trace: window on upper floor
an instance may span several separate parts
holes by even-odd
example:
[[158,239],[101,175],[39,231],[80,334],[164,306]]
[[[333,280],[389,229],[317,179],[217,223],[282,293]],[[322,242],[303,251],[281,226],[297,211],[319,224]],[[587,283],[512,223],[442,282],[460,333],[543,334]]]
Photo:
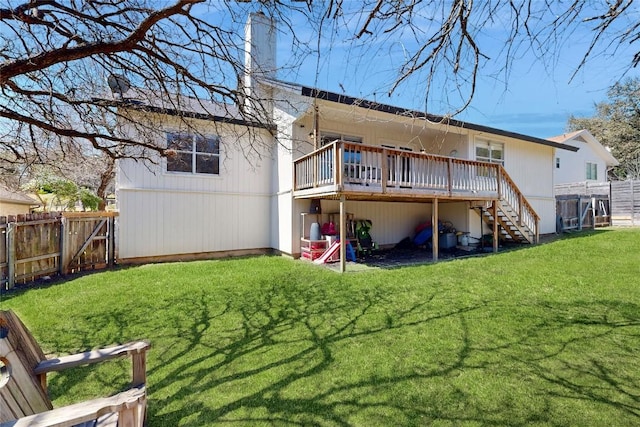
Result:
[[[344,146],[344,177],[349,182],[360,182],[364,177],[361,162],[361,153],[359,149],[353,146]],[[322,147],[337,140],[358,144],[363,143],[363,138],[361,137],[337,133],[321,132],[320,137]]]
[[220,165],[220,136],[207,136],[184,133],[167,133],[167,148],[174,151],[174,154],[167,156],[167,171],[196,174],[219,175]]
[[[411,174],[412,158],[408,156],[398,155],[396,150],[391,154],[387,156],[388,181],[393,185],[398,185],[401,187],[411,187]],[[382,147],[389,148],[397,150],[410,152],[413,151],[411,148],[407,147],[382,144]]]
[[596,180],[598,179],[597,174],[597,164],[595,163],[587,162],[586,165],[586,179],[589,180]]
[[362,137],[346,135],[341,134],[337,133],[333,133],[321,132],[320,136],[321,142],[321,146],[328,144],[336,140],[340,140],[349,142],[362,143],[363,139]]
[[481,140],[476,142],[475,147],[475,156],[477,161],[480,161],[494,163],[504,166],[504,144],[494,142],[490,141],[483,141]]

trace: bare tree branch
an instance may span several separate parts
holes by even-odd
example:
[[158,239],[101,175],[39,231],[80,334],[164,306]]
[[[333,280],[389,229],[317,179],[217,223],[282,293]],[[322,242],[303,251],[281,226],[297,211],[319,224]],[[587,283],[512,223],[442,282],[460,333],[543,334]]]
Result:
[[[0,146],[0,169],[12,169],[65,155],[74,156],[84,149],[90,153],[100,152],[112,159],[135,155],[141,160],[156,161],[166,148],[162,133],[135,111],[172,111],[182,126],[193,127],[192,117],[184,108],[187,104],[208,116],[225,115],[268,128],[272,127],[267,98],[249,100],[254,109],[241,109],[246,93],[238,83],[245,72],[243,28],[248,13],[260,10],[277,21],[281,31],[292,35],[291,57],[277,66],[296,70],[310,53],[317,56],[316,79],[335,42],[349,43],[371,56],[375,45],[400,46],[402,55],[391,58],[391,77],[380,92],[392,94],[405,89],[425,98],[425,110],[435,88],[455,99],[443,99],[451,116],[469,107],[487,64],[497,71],[491,78],[503,79],[507,86],[513,63],[528,54],[552,67],[561,51],[577,33],[591,36],[575,72],[589,66],[589,59],[635,48],[629,58],[629,69],[640,64],[640,25],[633,0],[594,2],[586,0],[490,0],[423,0],[301,1],[175,0],[171,3],[148,0],[91,1],[5,0],[0,7]],[[129,99],[130,114],[116,107],[124,105],[121,94],[111,94],[104,80],[113,73],[129,80],[135,99]],[[258,138],[236,138],[242,152],[250,156],[258,152]],[[318,36],[315,44],[299,37],[301,27],[314,29]],[[364,70],[349,70],[368,78],[374,57]],[[138,138],[122,130],[136,128]],[[494,27],[502,34],[488,36]]]
[[[100,41],[91,43],[83,42],[73,48],[67,45],[77,37],[64,30],[63,35],[69,35],[70,39],[60,48],[45,51],[33,56],[0,65],[0,85],[13,77],[44,69],[52,65],[76,60],[96,55],[129,51],[135,48],[137,44],[144,40],[151,27],[161,20],[179,13],[186,13],[185,9],[193,4],[202,2],[205,0],[179,0],[175,5],[152,13],[145,19],[125,38],[116,42],[110,42]],[[82,14],[79,18],[86,19]],[[56,5],[55,1],[50,3]]]

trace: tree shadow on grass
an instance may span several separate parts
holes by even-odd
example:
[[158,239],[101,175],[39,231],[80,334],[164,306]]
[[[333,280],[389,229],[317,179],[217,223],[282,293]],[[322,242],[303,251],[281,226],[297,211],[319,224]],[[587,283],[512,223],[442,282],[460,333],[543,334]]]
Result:
[[[439,421],[455,425],[526,425],[533,423],[552,425],[581,424],[591,415],[574,413],[583,403],[616,415],[620,424],[640,423],[639,378],[634,367],[640,340],[640,306],[617,301],[556,303],[545,305],[538,302],[511,307],[479,299],[448,301],[447,289],[426,288],[420,296],[398,296],[382,285],[340,288],[339,280],[325,286],[304,283],[304,279],[286,272],[250,291],[204,290],[164,304],[180,304],[181,310],[166,310],[172,316],[149,332],[153,343],[148,366],[149,405],[148,426],[267,425],[334,426],[371,425],[424,425]],[[508,324],[509,332],[485,334],[484,325],[496,326],[491,317],[509,310],[517,310],[530,322],[523,326]],[[103,324],[100,314],[87,320],[89,335]],[[128,310],[113,310],[112,315],[124,319],[133,314]],[[69,377],[59,376],[59,388],[70,385]],[[601,345],[606,351],[587,351]],[[91,335],[82,339],[91,342]]]
[[[555,303],[547,305],[545,315],[535,327],[518,345],[538,349],[537,353],[526,356],[516,356],[517,360],[531,373],[539,379],[544,388],[538,389],[536,393],[544,393],[552,400],[581,401],[588,405],[614,408],[634,424],[640,424],[640,378],[638,371],[637,353],[640,349],[640,305],[617,300],[599,300],[595,301],[576,301],[569,304]],[[621,421],[618,425],[627,424]]]
[[[408,418],[424,416],[421,409],[388,402],[367,402],[375,388],[386,388],[423,378],[445,376],[464,365],[468,349],[464,342],[455,352],[454,359],[443,366],[425,368],[423,372],[409,370],[392,375],[376,373],[374,369],[350,379],[332,377],[332,372],[338,375],[346,373],[339,366],[345,362],[344,349],[352,345],[368,345],[374,352],[376,336],[426,327],[429,323],[449,318],[462,320],[465,313],[478,309],[483,305],[472,304],[443,311],[428,308],[437,292],[406,308],[396,306],[385,290],[367,289],[356,295],[336,295],[321,287],[299,287],[299,278],[283,275],[277,285],[264,287],[262,291],[219,308],[213,314],[207,304],[198,304],[201,312],[193,312],[191,333],[181,336],[189,340],[163,364],[150,370],[150,379],[162,372],[161,378],[151,384],[152,396],[149,415],[149,425],[206,425],[231,422],[243,425],[267,424],[316,425],[351,425],[350,419],[363,412],[403,411]],[[237,323],[221,331],[215,319],[229,314],[237,317]],[[194,358],[193,348],[207,347]],[[203,340],[203,334],[224,337],[217,342],[210,336]],[[184,385],[175,387],[176,380]],[[357,364],[346,369],[358,368]]]

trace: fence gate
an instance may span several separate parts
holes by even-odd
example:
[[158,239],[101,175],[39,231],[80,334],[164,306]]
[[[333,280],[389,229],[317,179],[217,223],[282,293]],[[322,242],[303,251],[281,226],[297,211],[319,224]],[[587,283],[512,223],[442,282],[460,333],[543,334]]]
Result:
[[3,289],[12,289],[16,283],[26,283],[42,277],[59,273],[68,274],[86,270],[103,268],[113,265],[115,258],[115,219],[118,214],[111,212],[63,212],[65,213],[21,215],[9,217],[4,224],[0,219],[0,230],[5,238],[0,239],[0,283]]
[[114,232],[114,215],[86,215],[82,213],[65,213],[62,218],[61,231],[62,236],[61,243],[62,247],[61,255],[62,263],[61,274],[68,274],[89,269],[99,269],[114,265],[114,251],[115,247],[113,238]]
[[54,274],[59,271],[60,213],[45,214],[19,215],[15,218],[9,217],[6,232],[7,262],[7,288],[12,288],[15,283],[25,283],[41,277]]
[[596,195],[592,196],[580,195],[562,195],[556,197],[557,232],[577,229],[601,227],[611,225],[611,220],[610,201],[608,195]]

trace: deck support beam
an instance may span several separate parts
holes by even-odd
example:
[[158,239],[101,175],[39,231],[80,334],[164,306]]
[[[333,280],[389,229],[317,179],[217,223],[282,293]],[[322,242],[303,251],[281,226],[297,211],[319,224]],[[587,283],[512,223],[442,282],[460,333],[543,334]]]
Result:
[[340,200],[339,212],[340,214],[340,225],[339,229],[340,237],[340,272],[343,273],[346,271],[346,240],[347,236],[346,223],[346,199],[344,195],[341,195]]
[[439,219],[438,206],[438,200],[436,197],[433,201],[432,206],[432,249],[433,261],[437,261],[439,256],[439,230],[438,223]]
[[493,228],[492,232],[493,236],[492,240],[493,242],[493,252],[498,253],[499,224],[498,223],[498,201],[493,199],[492,206],[492,211],[491,213],[494,219],[493,222]]

